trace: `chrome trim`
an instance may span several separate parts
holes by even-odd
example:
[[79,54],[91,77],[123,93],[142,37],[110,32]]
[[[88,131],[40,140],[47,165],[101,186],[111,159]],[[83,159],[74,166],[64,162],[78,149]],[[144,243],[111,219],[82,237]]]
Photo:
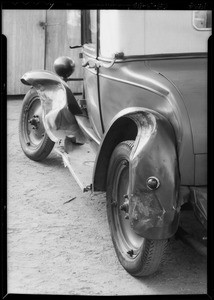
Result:
[[[158,189],[160,185],[160,181],[157,177],[153,176],[150,176],[147,180],[146,182],[148,189],[153,190]],[[151,188],[148,184],[148,183],[150,179],[154,179],[157,183],[157,186],[155,188]]]
[[99,76],[102,77],[112,80],[119,82],[120,82],[134,86],[139,87],[143,89],[148,90],[160,96],[166,97],[169,93],[169,91],[162,88],[162,92],[158,92],[157,90],[150,88],[147,86],[133,82],[131,81],[119,79],[118,78],[103,74],[99,73]]
[[[140,60],[142,61],[151,60],[155,60],[174,59],[181,59],[200,58],[207,58],[207,52],[196,52],[194,53],[175,53],[161,54],[143,55],[136,55],[124,56],[124,59],[115,59],[115,64],[116,63],[121,63]],[[98,57],[98,60],[108,62],[112,62],[114,59],[106,58],[102,57]]]
[[[115,60],[114,58],[110,59],[112,58],[106,58],[99,56],[98,55],[98,60],[101,61],[111,63]],[[119,61],[118,59],[117,61]],[[123,61],[123,60],[122,59],[122,61]]]

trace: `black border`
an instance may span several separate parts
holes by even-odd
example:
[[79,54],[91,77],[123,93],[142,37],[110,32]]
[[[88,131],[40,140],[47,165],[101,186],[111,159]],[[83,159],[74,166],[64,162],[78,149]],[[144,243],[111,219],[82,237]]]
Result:
[[208,269],[208,276],[207,280],[208,288],[208,292],[211,297],[214,298],[214,257],[213,259],[214,247],[213,241],[214,237],[214,223],[213,219],[214,207],[213,197],[214,193],[214,187],[212,183],[212,177],[213,161],[213,157],[212,153],[214,152],[213,147],[213,137],[214,123],[213,116],[214,112],[213,93],[213,84],[214,80],[213,75],[213,50],[214,52],[213,43],[213,37],[211,36],[208,41],[208,242],[207,247]]
[[81,0],[54,1],[50,0],[46,1],[34,0],[26,0],[22,1],[18,0],[3,1],[1,7],[3,9],[141,9],[159,9],[163,10],[166,9],[193,10],[200,10],[212,9],[212,0],[204,0],[206,1],[198,0],[184,0],[176,1],[164,0],[160,1],[156,0],[133,0],[125,0],[120,2],[116,1],[106,0],[102,1],[88,0],[89,1]]
[[1,284],[2,288],[1,295],[5,294],[7,286],[7,233],[6,235],[7,229],[7,195],[6,191],[7,183],[7,162],[6,158],[7,156],[7,152],[6,125],[7,108],[6,107],[7,99],[6,95],[7,87],[6,79],[7,81],[7,69],[6,65],[7,57],[7,41],[5,36],[1,34],[1,93],[0,126],[0,157],[1,161],[0,165],[1,175],[0,187],[1,191],[1,245],[0,249],[1,257]]
[[[73,295],[59,295],[7,294],[7,237],[6,233],[7,229],[7,161],[7,153],[6,122],[7,110],[6,106],[7,100],[6,86],[7,70],[6,66],[7,56],[7,42],[5,36],[1,35],[1,100],[0,133],[1,141],[0,139],[1,175],[1,183],[0,187],[1,193],[1,245],[0,249],[1,253],[1,295],[2,299],[9,299],[19,297],[22,299],[64,298],[73,297]],[[206,1],[199,0],[173,1],[168,0],[162,1],[151,1],[147,0],[143,1],[124,1],[120,3],[108,1],[96,2],[91,0],[86,2],[82,0],[54,1],[39,1],[35,0],[31,1],[3,1],[1,4],[1,9],[73,9],[158,9],[173,9],[186,10],[191,9],[195,10],[206,9],[212,10],[214,2],[210,0]],[[214,125],[213,116],[214,109],[213,98],[213,39],[209,38],[208,65],[208,138],[208,153],[208,228],[208,259],[209,263],[208,268],[208,295],[153,295],[148,297],[164,298],[169,297],[175,299],[214,299],[214,262],[213,255],[214,251],[213,242],[213,233],[214,224],[213,219],[214,205],[212,200],[214,187],[211,182],[212,176],[213,156],[212,158],[213,148],[212,142]],[[142,295],[145,297],[149,295]]]

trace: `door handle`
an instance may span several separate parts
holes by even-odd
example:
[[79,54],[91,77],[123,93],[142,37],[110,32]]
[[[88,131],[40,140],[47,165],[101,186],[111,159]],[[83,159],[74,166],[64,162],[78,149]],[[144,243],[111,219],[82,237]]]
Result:
[[110,60],[112,61],[106,62],[105,62],[101,60],[100,61],[95,59],[90,59],[86,61],[84,60],[83,64],[82,62],[82,67],[84,67],[88,66],[90,68],[94,68],[96,69],[102,67],[107,68],[107,69],[112,67],[115,63],[117,59],[121,60],[124,59],[124,53],[122,52],[118,52],[120,53],[115,53],[114,59]]
[[82,67],[84,67],[88,66],[89,68],[93,68],[97,69],[99,66],[99,62],[94,60],[88,60],[82,63]]

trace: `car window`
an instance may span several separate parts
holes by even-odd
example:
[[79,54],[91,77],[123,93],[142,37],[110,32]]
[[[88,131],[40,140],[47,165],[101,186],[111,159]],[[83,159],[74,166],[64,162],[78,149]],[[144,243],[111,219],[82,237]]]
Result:
[[212,12],[210,11],[201,10],[197,11],[193,11],[193,26],[198,30],[210,30],[212,25]]
[[97,10],[83,10],[82,13],[82,44],[86,44],[86,47],[95,52],[96,51],[97,39]]

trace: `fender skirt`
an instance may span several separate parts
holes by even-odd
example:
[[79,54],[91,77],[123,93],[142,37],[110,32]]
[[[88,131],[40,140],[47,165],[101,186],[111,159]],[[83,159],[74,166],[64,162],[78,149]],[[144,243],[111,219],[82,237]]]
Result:
[[85,138],[75,118],[77,114],[81,115],[82,112],[76,100],[67,84],[58,76],[54,73],[49,71],[31,71],[26,73],[22,76],[21,81],[24,84],[33,86],[36,90],[38,94],[41,101],[42,109],[42,117],[44,126],[47,133],[51,140],[55,142],[65,139],[66,136],[71,136],[76,138],[76,142],[83,143],[85,142]]
[[130,181],[128,196],[129,194],[129,217],[130,225],[136,233],[145,238],[152,239],[164,239],[169,238],[174,235],[177,230],[178,226],[180,207],[178,201],[180,180],[177,155],[175,134],[172,126],[162,115],[146,112],[129,116],[137,124],[138,132],[130,157],[129,168],[129,175]]

